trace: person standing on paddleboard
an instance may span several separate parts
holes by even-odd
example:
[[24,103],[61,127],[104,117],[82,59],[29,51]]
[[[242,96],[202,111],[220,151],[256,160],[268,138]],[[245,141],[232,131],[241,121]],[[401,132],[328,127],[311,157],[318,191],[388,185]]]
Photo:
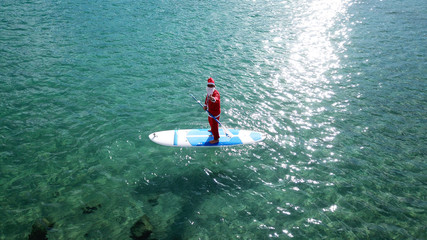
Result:
[[[206,91],[207,89],[207,97],[206,95],[204,110],[208,110],[218,121],[220,119],[220,115],[221,111],[220,106],[220,96],[219,92],[215,89],[215,83],[213,79],[209,77]],[[218,122],[214,120],[212,116],[209,115],[209,118],[208,118],[211,129],[210,132],[212,132],[214,139],[209,142],[211,144],[215,144],[219,142],[219,139]]]

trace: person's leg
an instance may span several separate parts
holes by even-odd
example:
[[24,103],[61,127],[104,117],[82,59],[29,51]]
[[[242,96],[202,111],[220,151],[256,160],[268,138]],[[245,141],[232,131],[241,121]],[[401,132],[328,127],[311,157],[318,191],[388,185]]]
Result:
[[[218,142],[220,137],[219,136],[218,122],[216,121],[214,120],[216,119],[211,118],[209,119],[210,123],[212,132],[214,138],[213,142],[216,143]],[[217,119],[219,120],[219,116]]]
[[[215,131],[214,133],[213,131],[214,139],[218,139],[220,138],[219,133],[219,125],[217,121],[214,120],[216,119],[212,119],[214,126],[213,124]],[[219,122],[220,117],[218,117],[217,119]]]
[[208,130],[208,132],[212,132],[213,125],[212,120],[215,121],[210,117],[208,117],[208,121],[210,126],[210,130]]

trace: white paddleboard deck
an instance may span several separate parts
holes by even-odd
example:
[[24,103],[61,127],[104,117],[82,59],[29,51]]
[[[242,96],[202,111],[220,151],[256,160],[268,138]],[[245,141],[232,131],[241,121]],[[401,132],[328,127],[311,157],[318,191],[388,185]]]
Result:
[[259,142],[265,139],[265,136],[261,133],[253,131],[245,130],[233,129],[229,129],[233,136],[231,138],[227,136],[222,129],[219,129],[220,138],[219,139],[219,143],[215,144],[210,144],[209,141],[213,140],[212,133],[208,132],[208,129],[186,129],[182,130],[172,130],[156,132],[149,135],[150,140],[158,144],[166,146],[183,147],[207,147],[230,146],[248,144]]

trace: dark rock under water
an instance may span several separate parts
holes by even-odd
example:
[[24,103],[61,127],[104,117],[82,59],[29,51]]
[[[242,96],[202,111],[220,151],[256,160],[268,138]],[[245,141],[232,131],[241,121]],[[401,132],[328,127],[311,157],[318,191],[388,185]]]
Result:
[[131,235],[130,237],[135,240],[145,240],[149,238],[153,230],[153,227],[149,221],[149,218],[145,215],[144,215],[130,228]]
[[48,230],[52,228],[54,225],[54,223],[50,221],[45,218],[37,220],[36,221],[32,226],[32,230],[28,238],[30,240],[45,240],[49,239],[47,237]]

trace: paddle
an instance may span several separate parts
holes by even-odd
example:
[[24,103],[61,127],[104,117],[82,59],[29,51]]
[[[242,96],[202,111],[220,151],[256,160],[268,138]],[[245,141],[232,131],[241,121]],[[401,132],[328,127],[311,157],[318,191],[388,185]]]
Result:
[[[227,137],[233,138],[233,134],[222,124],[220,124],[222,123],[213,116],[215,115],[212,115],[208,110],[204,110],[217,122],[218,122],[218,123],[224,131]],[[190,94],[195,101],[198,102],[201,107],[204,108],[204,107],[199,100],[197,100],[190,92]]]

